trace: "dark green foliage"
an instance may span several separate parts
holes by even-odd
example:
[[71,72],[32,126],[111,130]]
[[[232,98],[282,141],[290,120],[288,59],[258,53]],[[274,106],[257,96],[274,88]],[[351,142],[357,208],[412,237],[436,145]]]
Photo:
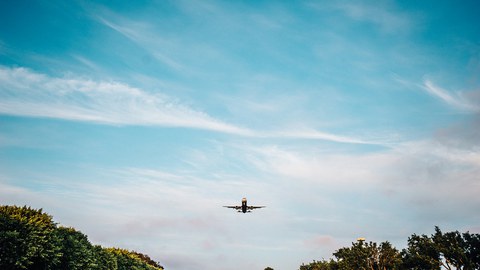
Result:
[[463,269],[480,269],[480,235],[478,234],[471,234],[467,232],[463,234],[463,238],[466,243],[465,249],[465,253],[467,258],[468,264],[469,262],[468,268],[466,267]]
[[404,249],[400,252],[396,249],[388,242],[384,242],[379,245],[373,242],[366,243],[363,241],[353,242],[351,247],[342,248],[333,253],[335,260],[325,261],[315,261],[306,265],[302,264],[299,270],[319,270],[348,269],[381,270],[399,269],[400,270],[458,269],[467,270],[480,269],[480,234],[475,234],[454,232],[442,233],[440,229],[436,226],[435,233],[430,236],[413,234],[408,240],[408,247]]
[[[333,254],[337,258],[339,266],[339,269],[348,269],[352,268],[361,270],[369,269],[373,263],[374,257],[373,251],[374,247],[368,245],[364,245],[364,241],[360,241],[356,243],[352,243],[352,247],[342,248]],[[376,249],[376,243],[375,246]]]
[[62,269],[68,269],[72,270],[83,269],[96,269],[96,260],[95,251],[92,245],[88,240],[87,236],[79,232],[72,228],[60,227],[57,229],[57,233],[61,242],[61,252],[62,256],[60,260],[59,267]]
[[445,269],[480,269],[480,235],[467,233],[460,234],[458,231],[450,232],[444,234],[438,227],[435,227],[435,233],[430,237],[423,235],[422,236],[412,235],[408,240],[408,248],[402,251],[403,259],[403,265],[405,269],[441,269],[442,266]]
[[6,206],[0,206],[0,269],[5,270],[28,269],[67,269],[71,270],[82,269],[105,270],[121,270],[125,269],[144,270],[158,270],[164,268],[152,260],[146,255],[121,249],[109,248],[105,249],[100,246],[95,246],[90,243],[86,235],[72,228],[59,227],[52,221],[52,217],[39,210],[35,210],[28,207]]
[[60,250],[59,240],[56,233],[56,226],[53,222],[51,217],[40,210],[35,210],[28,207],[4,206],[0,206],[0,269],[55,269],[55,265],[59,264],[59,259],[61,255]]
[[95,259],[95,263],[94,268],[95,269],[103,270],[118,269],[117,262],[117,261],[114,255],[109,252],[104,248],[98,245],[93,246],[93,247]]
[[389,242],[384,242],[380,244],[380,246],[373,242],[366,243],[363,241],[359,241],[355,243],[352,243],[352,247],[348,248],[342,248],[333,254],[337,259],[338,269],[362,269],[366,270],[369,269],[375,270],[388,269],[396,269],[401,260],[399,251],[393,248]]
[[457,231],[443,234],[437,226],[435,229],[435,233],[432,238],[437,247],[438,251],[445,260],[444,261],[443,266],[447,268],[451,268],[450,265],[457,269],[480,269],[480,252],[479,254],[480,235],[476,234],[472,235],[468,233],[461,234]]
[[432,239],[425,235],[420,236],[413,234],[408,240],[408,248],[402,251],[403,263],[403,269],[424,269],[426,270],[431,269],[440,269],[440,255]]
[[398,269],[401,264],[402,260],[401,255],[398,250],[394,247],[387,241],[386,242],[382,242],[380,245],[380,250],[378,260],[378,269],[384,270],[389,269]]

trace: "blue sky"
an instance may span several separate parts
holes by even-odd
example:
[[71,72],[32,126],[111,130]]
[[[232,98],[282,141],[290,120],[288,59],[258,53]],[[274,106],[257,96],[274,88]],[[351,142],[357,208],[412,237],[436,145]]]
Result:
[[[62,225],[73,226],[88,235],[93,243],[132,249],[151,255],[168,269],[297,269],[299,264],[330,257],[333,251],[361,237],[378,242],[387,240],[402,249],[411,233],[432,233],[436,224],[444,230],[480,232],[480,178],[480,29],[477,25],[480,11],[477,1],[379,1],[134,1],[4,1],[0,3],[0,204],[29,205],[46,210]],[[246,196],[250,203],[269,206],[245,216],[220,206],[239,203]]]

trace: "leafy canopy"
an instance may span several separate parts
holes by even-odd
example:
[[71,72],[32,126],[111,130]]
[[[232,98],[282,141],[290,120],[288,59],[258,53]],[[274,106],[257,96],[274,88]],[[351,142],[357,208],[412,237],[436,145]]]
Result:
[[58,226],[53,221],[51,216],[45,213],[41,209],[37,210],[29,207],[7,206],[0,206],[0,269],[5,270],[30,269],[62,269],[79,270],[83,269],[106,270],[158,270],[163,268],[160,264],[154,261],[148,256],[141,253],[115,248],[104,248],[100,246],[91,244],[87,236],[73,228]]

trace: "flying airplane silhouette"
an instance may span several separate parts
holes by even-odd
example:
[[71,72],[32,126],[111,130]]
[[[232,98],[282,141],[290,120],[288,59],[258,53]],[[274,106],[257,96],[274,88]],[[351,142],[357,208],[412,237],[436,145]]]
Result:
[[248,206],[247,204],[247,200],[246,198],[242,198],[242,205],[240,206],[224,206],[222,207],[231,208],[237,210],[237,212],[244,212],[242,213],[252,212],[250,211],[256,209],[260,208],[264,208],[267,206]]

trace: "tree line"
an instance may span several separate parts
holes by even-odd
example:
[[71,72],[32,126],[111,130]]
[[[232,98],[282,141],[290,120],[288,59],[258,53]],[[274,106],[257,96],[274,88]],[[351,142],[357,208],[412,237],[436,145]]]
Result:
[[[86,235],[72,228],[60,226],[53,222],[52,217],[46,213],[42,209],[36,210],[26,206],[0,206],[0,269],[5,270],[30,269],[36,270],[59,269],[128,270],[159,270],[164,268],[145,254],[118,248],[106,248],[90,243]],[[480,234],[462,233],[456,231],[444,233],[436,226],[435,231],[431,236],[413,234],[408,240],[408,246],[400,251],[394,247],[387,241],[379,244],[362,240],[352,243],[352,247],[343,247],[333,253],[333,257],[329,260],[314,261],[308,264],[302,264],[299,270],[420,270],[430,270],[448,269],[467,270],[480,269]]]
[[314,261],[308,264],[302,264],[298,270],[348,270],[352,269],[365,270],[429,270],[449,269],[468,270],[480,269],[480,235],[467,232],[462,234],[457,231],[443,233],[439,227],[435,227],[435,232],[431,236],[414,234],[408,238],[408,246],[400,251],[391,245],[388,241],[378,244],[374,242],[366,242],[362,240],[352,243],[352,247],[347,247],[341,248],[333,253],[333,258],[329,260]]
[[75,270],[80,269],[107,270],[159,270],[164,268],[145,254],[118,248],[106,248],[90,243],[86,235],[72,228],[60,226],[54,223],[51,216],[44,213],[42,209],[36,210],[29,207],[7,206],[0,206],[0,269],[6,270],[29,269],[37,270],[58,269],[68,269]]

